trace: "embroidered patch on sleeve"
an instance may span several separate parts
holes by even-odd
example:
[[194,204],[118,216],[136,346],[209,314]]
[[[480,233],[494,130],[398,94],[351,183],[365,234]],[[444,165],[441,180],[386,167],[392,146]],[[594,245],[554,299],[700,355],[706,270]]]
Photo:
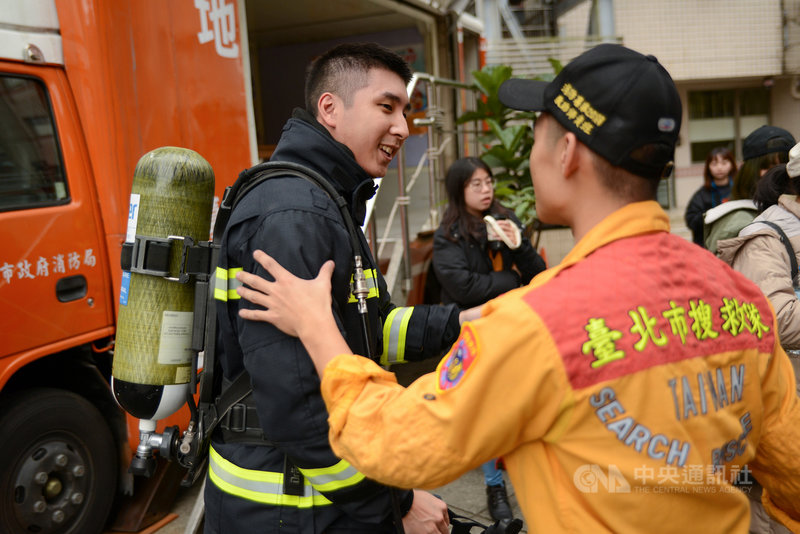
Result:
[[467,324],[463,328],[459,338],[439,365],[437,371],[438,377],[437,386],[440,391],[451,389],[459,384],[478,355],[478,347],[477,340],[470,326]]

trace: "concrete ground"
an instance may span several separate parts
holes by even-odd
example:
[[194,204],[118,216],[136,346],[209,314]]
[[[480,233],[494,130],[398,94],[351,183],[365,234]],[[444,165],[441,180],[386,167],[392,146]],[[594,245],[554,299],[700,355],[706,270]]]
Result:
[[[469,472],[447,485],[432,491],[445,500],[453,511],[460,515],[465,516],[485,525],[492,524],[488,512],[482,471],[478,468]],[[191,530],[192,522],[192,512],[197,504],[198,497],[202,495],[199,482],[195,487],[187,489],[180,488],[172,512],[176,517],[163,526],[147,533],[170,534],[196,534]],[[540,241],[539,248],[544,247],[550,266],[559,262],[574,244],[569,230],[551,230],[545,232]],[[691,234],[683,220],[683,208],[670,210],[671,232],[690,240]],[[397,371],[399,382],[407,383],[420,373],[432,370],[435,366],[435,361],[415,367],[409,367]],[[515,497],[513,487],[507,482],[510,498],[516,517],[522,517],[520,509]],[[522,532],[528,532],[525,527]]]

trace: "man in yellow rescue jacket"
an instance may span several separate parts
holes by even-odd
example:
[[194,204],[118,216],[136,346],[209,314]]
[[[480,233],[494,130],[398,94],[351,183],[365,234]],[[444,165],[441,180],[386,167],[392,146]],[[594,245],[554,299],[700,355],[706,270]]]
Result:
[[262,252],[255,257],[276,279],[275,283],[244,274],[241,295],[266,309],[242,311],[244,318],[266,320],[302,340],[322,377],[322,391],[330,416],[330,438],[334,451],[373,479],[400,487],[437,487],[495,457],[503,457],[531,532],[748,532],[748,498],[731,484],[736,478],[744,489],[752,476],[766,488],[761,499],[769,513],[795,532],[800,531],[800,412],[791,365],[778,340],[773,310],[756,286],[705,251],[669,232],[669,218],[654,200],[660,178],[669,172],[680,129],[681,103],[673,81],[656,59],[617,45],[605,44],[589,50],[569,63],[552,83],[509,79],[500,89],[500,99],[511,108],[543,112],[536,121],[530,168],[541,220],[570,226],[577,244],[560,264],[536,277],[530,284],[485,304],[478,319],[465,324],[457,341],[436,370],[405,389],[374,363],[351,355],[330,315],[328,282],[330,262],[313,282],[295,278]]

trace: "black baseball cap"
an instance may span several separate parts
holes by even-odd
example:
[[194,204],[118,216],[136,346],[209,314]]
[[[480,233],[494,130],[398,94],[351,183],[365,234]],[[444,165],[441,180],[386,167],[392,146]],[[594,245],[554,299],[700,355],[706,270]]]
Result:
[[768,154],[778,152],[789,152],[795,144],[795,140],[791,133],[781,128],[774,126],[765,125],[758,128],[752,132],[744,139],[742,148],[743,154],[743,158],[747,160]]
[[498,95],[501,102],[508,107],[519,110],[548,112],[564,127],[575,134],[579,140],[612,164],[639,176],[656,179],[667,175],[673,166],[674,151],[680,129],[682,109],[679,94],[669,74],[654,56],[646,56],[618,44],[601,44],[583,53],[568,63],[552,82],[517,79],[509,79],[501,85]]

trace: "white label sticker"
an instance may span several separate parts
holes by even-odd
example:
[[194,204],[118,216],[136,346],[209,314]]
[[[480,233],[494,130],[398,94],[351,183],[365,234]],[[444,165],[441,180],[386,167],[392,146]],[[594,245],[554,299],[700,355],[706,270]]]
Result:
[[185,312],[164,310],[162,317],[158,359],[158,363],[166,365],[185,365],[191,363],[191,342],[192,334],[193,312]]
[[138,214],[140,202],[140,195],[132,192],[130,200],[129,212],[126,236],[126,242],[133,243],[135,239],[136,231],[138,220]]

